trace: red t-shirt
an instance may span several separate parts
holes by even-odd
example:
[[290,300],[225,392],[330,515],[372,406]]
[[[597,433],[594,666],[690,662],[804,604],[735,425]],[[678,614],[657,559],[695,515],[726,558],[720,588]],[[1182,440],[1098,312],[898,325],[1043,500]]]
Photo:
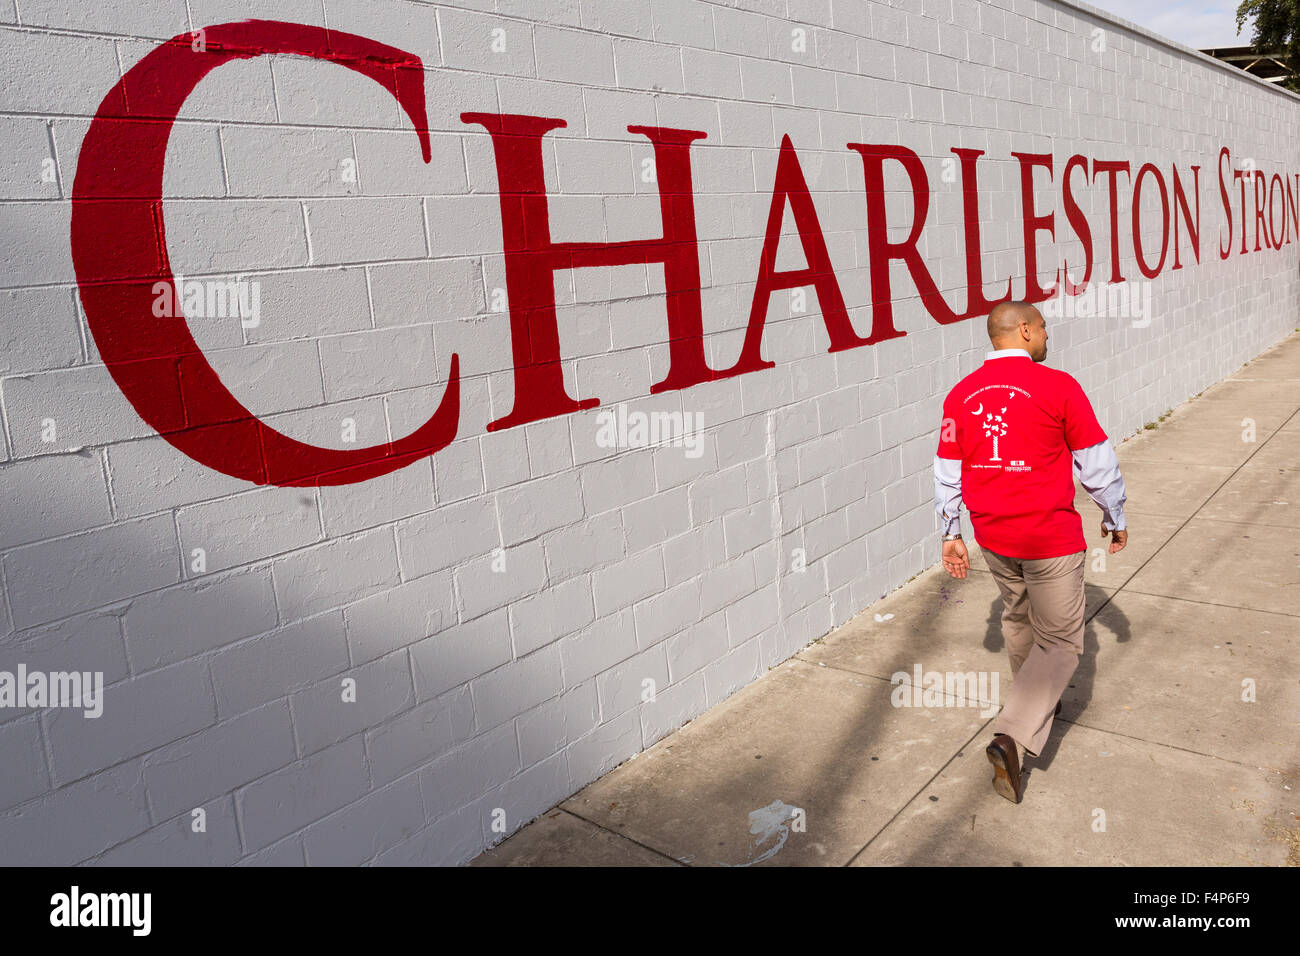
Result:
[[961,461],[962,498],[969,512],[977,544],[998,554],[1024,559],[1064,556],[1086,550],[1081,517],[1072,504],[1075,494],[1072,453],[1107,439],[1081,386],[1070,374],[1037,363],[1025,354],[987,359],[981,367],[960,381],[945,398],[937,456]]

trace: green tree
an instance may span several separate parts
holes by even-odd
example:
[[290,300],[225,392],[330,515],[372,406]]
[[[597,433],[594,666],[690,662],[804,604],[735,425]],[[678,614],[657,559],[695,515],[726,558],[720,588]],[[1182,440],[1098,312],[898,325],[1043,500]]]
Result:
[[[1250,42],[1260,52],[1283,52],[1287,61],[1293,65],[1300,64],[1300,0],[1242,0],[1237,9],[1236,17],[1238,35],[1248,19],[1253,19],[1253,34]],[[1293,74],[1280,83],[1288,89],[1300,94],[1300,76]]]

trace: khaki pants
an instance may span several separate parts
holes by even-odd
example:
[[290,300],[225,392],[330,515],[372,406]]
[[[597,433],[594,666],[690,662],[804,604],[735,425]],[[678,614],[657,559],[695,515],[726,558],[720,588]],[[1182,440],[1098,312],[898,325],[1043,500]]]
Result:
[[1011,736],[1022,749],[1037,757],[1049,737],[1054,709],[1078,664],[1083,648],[1085,594],[1083,573],[1086,550],[1060,557],[1037,559],[1014,559],[982,548],[984,558],[999,587],[1004,604],[1001,623],[1014,681],[993,732]]

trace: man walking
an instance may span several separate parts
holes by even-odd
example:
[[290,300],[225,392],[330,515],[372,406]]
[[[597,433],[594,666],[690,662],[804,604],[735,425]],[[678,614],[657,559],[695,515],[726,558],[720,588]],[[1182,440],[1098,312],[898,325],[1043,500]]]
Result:
[[970,559],[960,533],[959,508],[965,501],[976,538],[1003,599],[1001,623],[1014,681],[985,753],[993,766],[994,791],[1017,804],[1022,799],[1021,770],[1025,753],[1037,757],[1047,739],[1063,693],[1083,654],[1085,541],[1080,516],[1073,506],[1074,490],[1071,461],[1083,487],[1102,510],[1102,537],[1110,536],[1111,555],[1126,546],[1125,488],[1116,457],[1080,385],[1070,374],[1044,366],[1048,338],[1042,314],[1028,303],[1011,301],[995,305],[987,320],[992,350],[981,367],[960,381],[945,398],[940,438],[934,463],[935,505],[943,526],[942,561],[952,577],[966,578]]

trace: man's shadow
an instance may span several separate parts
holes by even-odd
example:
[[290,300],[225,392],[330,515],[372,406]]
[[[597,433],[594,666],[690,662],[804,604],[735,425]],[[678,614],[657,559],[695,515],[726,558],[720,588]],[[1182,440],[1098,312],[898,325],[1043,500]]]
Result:
[[[1096,675],[1096,656],[1099,646],[1093,621],[1104,611],[1108,629],[1114,632],[1116,643],[1127,643],[1131,638],[1130,624],[1127,617],[1113,601],[1105,589],[1085,582],[1085,604],[1096,608],[1087,616],[1083,639],[1084,649],[1078,665],[1062,698],[1062,713],[1054,719],[1047,743],[1038,757],[1028,757],[1023,773],[1026,782],[1035,767],[1049,769],[1061,741],[1074,721],[1085,711],[1091,699]],[[987,651],[1000,654],[1006,649],[1001,629],[1002,600],[1000,596],[991,602],[983,645]]]

